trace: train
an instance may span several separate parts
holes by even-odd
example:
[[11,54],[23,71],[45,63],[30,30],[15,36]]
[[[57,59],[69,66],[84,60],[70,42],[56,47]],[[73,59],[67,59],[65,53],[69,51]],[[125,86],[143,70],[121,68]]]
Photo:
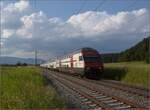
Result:
[[104,69],[103,62],[102,62],[100,53],[96,50],[92,48],[88,47],[84,47],[84,48],[79,49],[62,57],[60,57],[56,59],[52,60],[54,61],[49,61],[40,65],[41,67],[48,68],[53,70],[57,70],[58,71],[67,73],[76,75],[80,75],[82,77],[100,77],[103,72]]

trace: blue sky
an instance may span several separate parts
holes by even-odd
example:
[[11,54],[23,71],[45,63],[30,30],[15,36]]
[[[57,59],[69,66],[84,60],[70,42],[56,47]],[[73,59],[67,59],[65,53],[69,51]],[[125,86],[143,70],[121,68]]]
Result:
[[[48,16],[53,17],[59,17],[65,20],[69,17],[75,14],[79,13],[79,9],[81,13],[84,12],[94,10],[95,10],[98,6],[97,11],[106,11],[111,14],[116,13],[120,11],[129,11],[138,9],[143,8],[145,8],[150,9],[150,0],[29,0],[32,7],[34,9],[38,11],[41,10],[45,12]],[[1,0],[6,2],[6,4],[18,1],[19,0]],[[103,5],[100,5],[101,4]]]
[[[66,19],[74,14],[77,14],[80,9],[81,11],[79,12],[85,12],[91,10],[95,10],[96,7],[98,7],[97,11],[107,11],[109,13],[116,13],[120,11],[128,11],[136,9],[145,8],[150,8],[150,1],[148,0],[86,0],[88,1],[84,0],[32,0],[31,3],[31,4],[35,9],[44,11],[48,16],[56,17],[60,17],[64,19]],[[100,5],[101,4],[103,5]]]
[[3,51],[3,55],[7,56],[24,57],[34,57],[34,51],[37,50],[39,51],[41,57],[47,58],[59,56],[82,47],[92,47],[103,53],[119,52],[128,48],[134,45],[141,40],[146,37],[150,35],[149,29],[150,29],[149,11],[150,7],[150,0],[86,0],[41,0],[10,0],[2,0],[1,5],[2,5],[1,10],[1,24],[2,32],[1,36],[4,38],[2,42]]

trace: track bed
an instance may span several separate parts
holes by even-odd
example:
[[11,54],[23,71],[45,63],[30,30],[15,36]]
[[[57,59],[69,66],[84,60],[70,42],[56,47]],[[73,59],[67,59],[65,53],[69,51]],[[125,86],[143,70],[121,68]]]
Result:
[[[137,101],[131,100],[127,97],[124,97],[120,95],[116,95],[117,93],[118,91],[116,89],[116,93],[112,93],[115,92],[110,90],[115,87],[113,87],[113,86],[108,88],[108,86],[104,87],[106,86],[99,84],[95,84],[97,83],[91,80],[90,81],[86,79],[82,79],[75,77],[70,76],[58,73],[58,72],[51,71],[47,70],[48,71],[44,71],[44,73],[46,77],[50,77],[54,79],[55,80],[57,80],[60,85],[65,88],[72,90],[85,105],[86,103],[88,107],[92,109],[97,109],[114,110],[148,110],[148,99],[144,99],[147,103],[142,104]],[[120,93],[118,93],[118,94],[122,94]],[[105,82],[104,80],[103,82]]]

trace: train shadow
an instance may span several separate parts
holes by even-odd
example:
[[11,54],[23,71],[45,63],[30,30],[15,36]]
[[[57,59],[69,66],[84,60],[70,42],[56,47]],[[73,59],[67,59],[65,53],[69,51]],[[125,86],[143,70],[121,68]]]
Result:
[[125,68],[105,68],[105,69],[100,78],[101,79],[105,79],[114,80],[118,80],[119,81],[123,78],[124,78],[127,72]]

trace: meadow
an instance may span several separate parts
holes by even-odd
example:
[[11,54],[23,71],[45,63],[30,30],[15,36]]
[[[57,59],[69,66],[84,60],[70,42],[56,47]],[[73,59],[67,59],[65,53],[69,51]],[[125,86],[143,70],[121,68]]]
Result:
[[13,110],[23,109],[64,109],[65,107],[65,106],[62,99],[61,99],[53,88],[49,85],[48,84],[47,80],[39,73],[43,72],[38,68],[32,67],[3,67],[1,68],[0,77],[1,77],[0,82],[0,95],[1,103],[0,107],[2,110],[5,109],[15,109]]
[[150,83],[150,65],[143,62],[124,62],[120,63],[108,63],[104,64],[105,68],[104,74],[101,76],[105,79],[111,79],[116,80],[130,84],[142,86],[147,87],[149,87]]

